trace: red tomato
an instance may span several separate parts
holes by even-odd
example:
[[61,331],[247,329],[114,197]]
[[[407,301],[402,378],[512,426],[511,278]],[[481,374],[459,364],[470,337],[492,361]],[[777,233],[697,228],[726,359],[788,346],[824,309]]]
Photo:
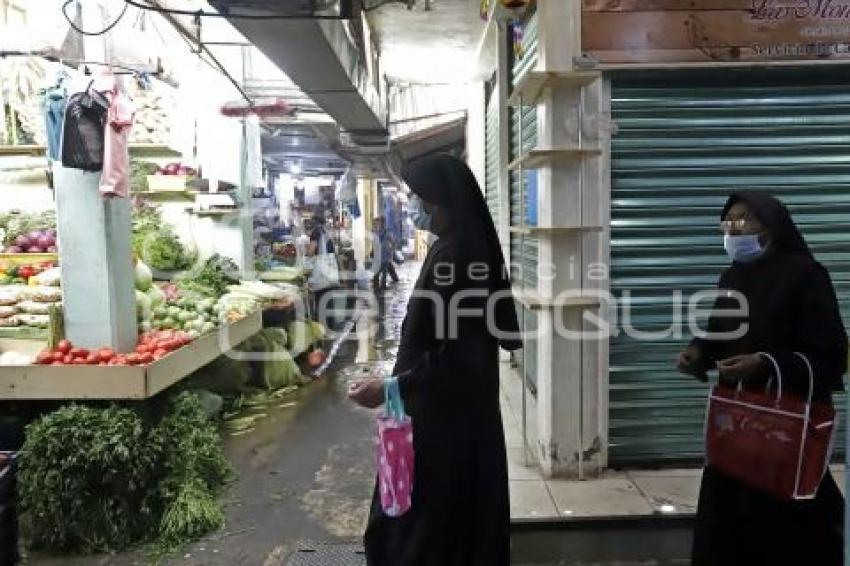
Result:
[[150,352],[146,352],[139,355],[139,363],[142,365],[146,365],[152,363],[154,360],[154,356]]
[[74,360],[74,358],[69,354],[65,355],[62,361],[64,364],[69,365],[73,364]]
[[168,355],[167,351],[163,349],[157,349],[153,354],[154,361],[155,360],[159,360]]
[[36,357],[36,364],[42,365],[51,364],[54,360],[54,353],[49,350],[45,350],[38,353]]
[[85,358],[77,358],[73,359],[72,365],[86,365],[87,362]]
[[63,366],[64,364],[60,361],[55,361],[50,364],[50,365],[55,366]]
[[136,347],[135,351],[139,354],[143,354],[147,353],[152,352],[152,351],[154,347],[152,344],[146,344],[141,344]]
[[139,355],[135,353],[130,353],[132,354],[127,355],[126,359],[127,363],[132,364],[130,365],[135,365],[139,363]]
[[64,361],[64,355],[62,352],[58,351],[54,351],[52,355],[52,361],[55,362],[60,362],[60,363]]
[[95,352],[90,352],[88,356],[85,359],[87,365],[96,365],[98,364],[100,360],[99,355]]
[[89,350],[82,348],[72,348],[70,351],[70,355],[75,358],[87,358],[89,354]]
[[25,266],[18,268],[18,276],[24,279],[28,279],[35,275],[35,270],[30,266]]
[[99,366],[107,366],[110,365],[106,362],[105,362],[102,361],[97,364]]
[[98,352],[98,357],[101,362],[108,362],[115,357],[115,352],[110,348],[101,348]]
[[58,344],[56,350],[63,354],[67,354],[71,351],[72,347],[72,343],[68,340],[61,340]]

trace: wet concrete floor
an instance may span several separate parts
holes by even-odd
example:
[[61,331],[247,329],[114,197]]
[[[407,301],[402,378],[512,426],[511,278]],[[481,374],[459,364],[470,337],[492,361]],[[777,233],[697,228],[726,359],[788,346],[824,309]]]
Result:
[[[236,478],[226,499],[226,527],[158,561],[162,564],[275,566],[284,564],[295,543],[302,540],[360,539],[364,528],[374,483],[374,412],[357,407],[346,398],[349,379],[377,369],[390,370],[397,350],[399,334],[408,296],[418,271],[418,264],[406,264],[399,272],[401,282],[378,296],[378,309],[366,311],[358,320],[348,339],[342,341],[337,355],[326,372],[314,382],[276,404],[261,410],[269,416],[260,420],[250,432],[236,436],[223,433],[226,454],[235,468]],[[102,557],[32,556],[27,563],[41,565],[102,566],[148,564],[152,562],[150,555],[140,549],[127,553]]]

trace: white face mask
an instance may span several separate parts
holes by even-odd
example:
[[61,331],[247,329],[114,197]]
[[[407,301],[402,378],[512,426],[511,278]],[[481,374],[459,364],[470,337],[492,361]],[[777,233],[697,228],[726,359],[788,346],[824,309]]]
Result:
[[414,197],[411,201],[411,211],[410,215],[414,225],[417,229],[430,232],[432,225],[432,216],[430,212],[425,211],[423,203],[418,197]]
[[733,262],[744,263],[750,263],[760,258],[764,253],[765,249],[760,243],[758,234],[732,235],[724,234],[724,247],[728,255]]

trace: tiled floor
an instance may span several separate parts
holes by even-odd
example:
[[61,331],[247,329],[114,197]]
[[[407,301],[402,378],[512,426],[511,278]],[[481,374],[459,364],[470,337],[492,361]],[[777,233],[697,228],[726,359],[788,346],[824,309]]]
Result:
[[[521,394],[522,388],[520,378],[508,363],[502,363],[502,409],[508,453],[512,519],[543,519],[615,516],[687,515],[695,513],[702,470],[698,468],[686,469],[669,469],[653,471],[636,470],[623,472],[606,471],[601,478],[584,481],[546,480],[536,464],[527,465],[523,458]],[[528,446],[536,446],[535,414],[534,399],[529,395],[527,399],[527,426]],[[832,466],[832,473],[843,492],[845,477],[844,466]]]

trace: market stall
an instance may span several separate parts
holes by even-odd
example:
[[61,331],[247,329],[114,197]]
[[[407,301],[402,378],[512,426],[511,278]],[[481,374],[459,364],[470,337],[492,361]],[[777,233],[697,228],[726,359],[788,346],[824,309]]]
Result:
[[[215,151],[223,152],[221,132],[235,135],[229,169],[215,152],[177,151],[169,146],[176,94],[169,86],[131,68],[121,78],[113,69],[89,80],[87,70],[33,58],[31,83],[47,83],[37,99],[57,110],[58,124],[47,114],[15,111],[13,120],[0,124],[0,182],[9,197],[0,202],[0,401],[7,410],[0,426],[0,448],[19,452],[20,505],[27,544],[60,550],[110,551],[151,539],[166,548],[194,539],[222,525],[220,494],[229,471],[219,444],[219,434],[242,435],[264,414],[253,409],[280,400],[312,380],[314,371],[324,363],[325,327],[309,319],[308,271],[298,259],[295,235],[267,213],[274,204],[261,164],[258,120],[248,115],[225,116],[220,107],[197,117],[196,131],[217,132]],[[112,525],[58,516],[44,524],[33,520],[42,509],[72,504],[88,517],[111,514]],[[50,483],[49,469],[61,469],[70,458],[84,463],[80,469],[64,471],[64,480],[81,488],[69,491]],[[275,231],[267,258],[260,238],[252,239],[249,208],[262,211],[253,223]],[[136,491],[112,484],[102,469],[117,462]],[[80,476],[103,477],[101,488],[111,493],[104,501],[87,493]],[[136,522],[115,510],[138,508],[141,496],[153,507]],[[99,452],[90,448],[113,429],[108,441],[132,446]],[[57,429],[75,441],[58,451],[54,446]],[[13,458],[0,460],[0,474],[11,473]],[[268,265],[254,266],[254,253],[268,261]],[[88,401],[111,401],[111,406],[79,404]]]

